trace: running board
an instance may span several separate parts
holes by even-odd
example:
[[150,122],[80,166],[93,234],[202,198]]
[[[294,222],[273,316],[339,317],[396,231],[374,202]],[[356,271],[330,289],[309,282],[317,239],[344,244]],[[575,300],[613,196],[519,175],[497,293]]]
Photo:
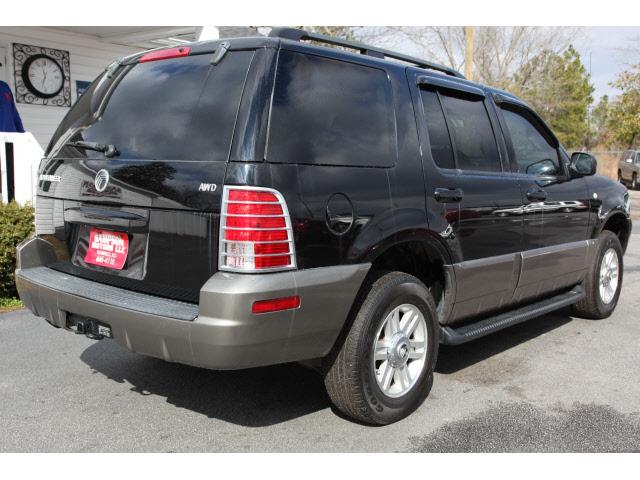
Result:
[[475,323],[455,328],[444,326],[440,326],[440,343],[448,345],[457,345],[471,341],[485,336],[508,327],[521,323],[567,306],[574,304],[583,299],[587,295],[581,286],[576,286],[572,290],[563,293],[492,317],[486,318]]

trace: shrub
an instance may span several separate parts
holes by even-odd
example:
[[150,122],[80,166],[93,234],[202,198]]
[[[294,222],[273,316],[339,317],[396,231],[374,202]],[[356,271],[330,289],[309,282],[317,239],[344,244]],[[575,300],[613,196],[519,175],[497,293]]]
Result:
[[33,232],[34,226],[34,209],[31,205],[21,206],[13,202],[8,204],[0,202],[0,297],[15,297],[17,294],[14,279],[14,272],[16,265],[16,249],[17,245],[29,236]]

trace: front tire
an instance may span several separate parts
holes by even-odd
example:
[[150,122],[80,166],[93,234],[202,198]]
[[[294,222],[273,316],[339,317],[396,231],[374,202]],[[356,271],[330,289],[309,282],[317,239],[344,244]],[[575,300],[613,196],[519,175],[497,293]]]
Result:
[[439,343],[439,333],[435,303],[427,287],[415,277],[401,272],[391,272],[377,279],[372,285],[359,309],[348,334],[337,354],[328,366],[325,377],[325,387],[335,407],[346,415],[364,423],[379,425],[389,424],[406,417],[420,406],[430,392]]
[[633,173],[632,179],[630,187],[632,190],[636,190],[638,187],[637,173]]
[[579,317],[594,319],[603,319],[609,317],[615,309],[619,298],[623,277],[623,256],[622,249],[619,239],[613,232],[605,230],[599,235],[599,245],[595,260],[591,266],[583,285],[586,292],[586,297],[572,307],[572,314]]

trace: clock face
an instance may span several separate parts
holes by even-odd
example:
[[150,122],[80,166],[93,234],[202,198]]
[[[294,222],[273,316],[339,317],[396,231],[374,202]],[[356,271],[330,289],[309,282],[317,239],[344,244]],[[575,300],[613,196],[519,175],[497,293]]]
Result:
[[36,95],[42,98],[49,98],[53,97],[59,93],[63,87],[65,78],[62,68],[57,61],[46,55],[36,55],[29,58],[23,66],[23,77],[26,87]]

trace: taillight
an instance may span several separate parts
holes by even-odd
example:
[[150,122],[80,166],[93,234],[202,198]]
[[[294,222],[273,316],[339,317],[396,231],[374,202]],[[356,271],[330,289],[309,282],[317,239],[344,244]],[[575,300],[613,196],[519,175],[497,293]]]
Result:
[[268,271],[292,269],[296,267],[294,242],[289,213],[284,199],[280,193],[272,189],[257,187],[245,187],[225,186],[223,190],[220,229],[219,270],[245,272]]
[[144,54],[138,59],[138,63],[143,63],[151,61],[162,60],[187,56],[188,56],[192,47],[174,47],[174,48],[155,50],[150,51]]

